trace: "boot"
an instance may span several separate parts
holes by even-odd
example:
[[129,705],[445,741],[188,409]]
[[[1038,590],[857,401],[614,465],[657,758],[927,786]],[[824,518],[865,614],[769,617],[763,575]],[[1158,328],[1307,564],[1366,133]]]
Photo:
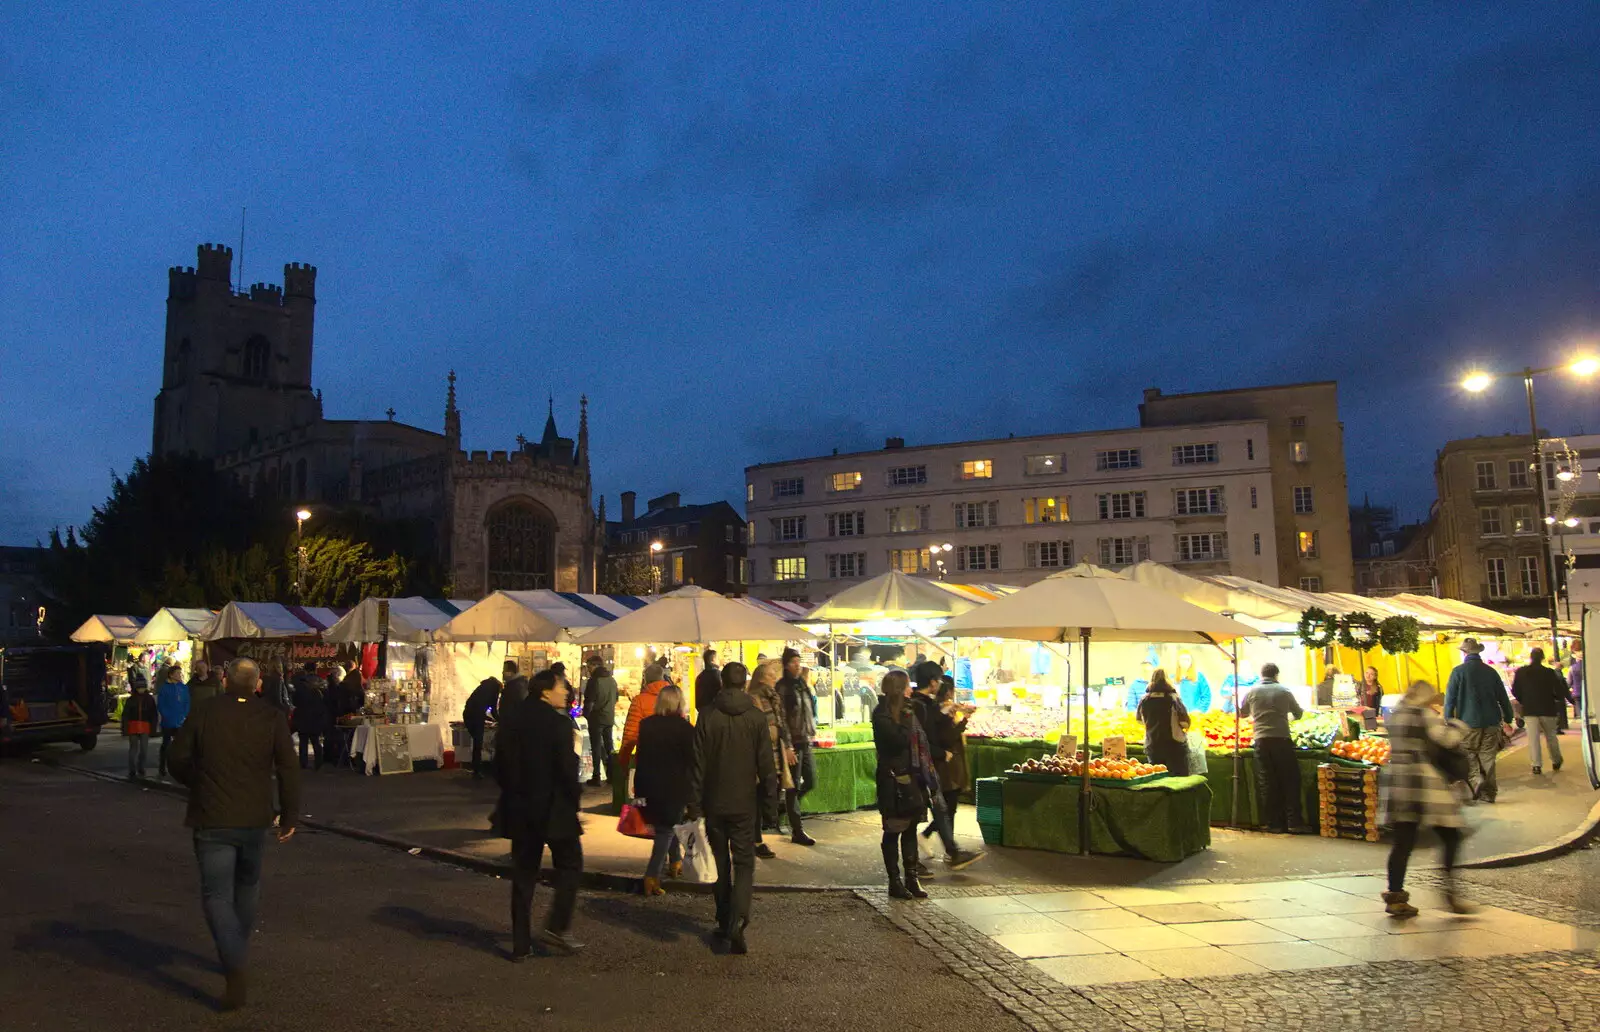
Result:
[[225,972],[225,991],[221,1001],[221,1010],[226,1011],[237,1011],[245,1006],[247,997],[247,978],[243,969]]
[[667,874],[669,879],[675,880],[681,878],[683,865],[681,861],[671,861],[668,865]]
[[660,879],[656,877],[646,875],[643,880],[643,894],[648,897],[665,895],[665,891],[661,884]]
[[1452,913],[1459,915],[1467,915],[1476,913],[1478,908],[1460,898],[1456,891],[1456,885],[1454,880],[1451,876],[1446,882],[1443,890],[1446,908]]
[[916,843],[912,841],[904,846],[904,853],[903,858],[905,870],[904,886],[909,896],[916,899],[928,899],[928,894],[921,888],[917,872],[918,857]]
[[893,842],[884,842],[882,846],[882,853],[889,884],[888,893],[891,899],[909,899],[913,897],[902,880],[899,865],[898,845]]
[[1417,916],[1419,911],[1409,903],[1409,894],[1403,890],[1398,892],[1386,892],[1382,894],[1382,900],[1386,905],[1386,912],[1391,918],[1404,919]]

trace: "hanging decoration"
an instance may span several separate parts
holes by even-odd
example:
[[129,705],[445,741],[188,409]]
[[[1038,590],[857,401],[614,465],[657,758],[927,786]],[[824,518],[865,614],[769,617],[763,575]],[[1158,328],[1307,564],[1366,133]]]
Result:
[[1309,648],[1324,648],[1332,644],[1338,631],[1338,621],[1331,613],[1319,607],[1313,606],[1304,611],[1297,627],[1299,638]]
[[1378,625],[1377,634],[1378,642],[1386,652],[1392,655],[1417,652],[1420,646],[1419,623],[1416,618],[1408,616],[1393,616],[1384,620]]
[[1340,645],[1358,651],[1365,652],[1378,643],[1379,627],[1378,621],[1368,613],[1358,612],[1346,615],[1341,622],[1338,638]]

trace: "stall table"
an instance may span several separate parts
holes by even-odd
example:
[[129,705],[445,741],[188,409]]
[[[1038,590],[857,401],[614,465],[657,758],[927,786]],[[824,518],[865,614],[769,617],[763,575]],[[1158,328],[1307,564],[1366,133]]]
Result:
[[[1232,820],[1233,754],[1230,750],[1225,752],[1207,751],[1207,770],[1203,776],[1211,788],[1210,823],[1224,827]],[[1253,748],[1240,749],[1241,768],[1239,820],[1242,828],[1255,828],[1261,825],[1255,755]],[[1328,750],[1302,750],[1295,753],[1301,774],[1302,818],[1308,826],[1316,823],[1313,819],[1318,809],[1317,765],[1328,761]],[[1145,758],[1142,744],[1128,743],[1129,757]],[[1092,748],[1090,752],[1098,754],[1098,748]]]
[[444,739],[441,727],[431,724],[404,724],[382,725],[363,724],[355,727],[350,750],[351,759],[361,757],[364,773],[377,773],[379,757],[376,728],[405,728],[413,770],[419,762],[432,761],[436,768],[442,768],[444,759]]
[[967,737],[966,744],[969,784],[966,794],[970,797],[970,793],[977,780],[1001,775],[1014,765],[1032,759],[1038,759],[1041,754],[1054,754],[1057,746],[1057,740],[1042,739],[991,738]]
[[[1096,854],[1123,855],[1173,863],[1210,846],[1211,790],[1204,775],[1163,778],[1141,784],[1115,787],[1092,785],[1089,851]],[[1004,846],[1077,854],[1082,784],[1075,778],[1041,779],[1001,778],[1002,838]]]
[[[838,745],[827,748],[814,748],[812,753],[816,772],[816,783],[801,801],[802,814],[814,814],[847,812],[876,805],[876,750],[874,745],[869,741]],[[620,772],[614,760],[612,766],[612,803],[608,812],[619,814],[628,797],[628,778],[615,776]]]

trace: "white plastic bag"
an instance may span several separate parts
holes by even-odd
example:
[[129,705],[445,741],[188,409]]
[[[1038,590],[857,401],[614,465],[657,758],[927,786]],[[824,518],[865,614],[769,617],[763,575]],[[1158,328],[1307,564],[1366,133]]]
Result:
[[716,869],[703,821],[693,821],[675,825],[674,832],[681,850],[683,867],[682,877],[686,882],[711,883],[716,881]]
[[1186,748],[1189,764],[1189,771],[1191,775],[1208,773],[1208,766],[1204,735],[1198,732],[1193,732],[1187,736]]

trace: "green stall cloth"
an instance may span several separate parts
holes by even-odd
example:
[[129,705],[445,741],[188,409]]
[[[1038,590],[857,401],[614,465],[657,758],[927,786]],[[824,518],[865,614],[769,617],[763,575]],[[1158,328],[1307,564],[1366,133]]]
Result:
[[876,749],[870,742],[840,745],[829,748],[814,748],[812,754],[816,770],[816,784],[803,798],[800,805],[805,814],[846,812],[876,805],[875,773],[876,767]]
[[838,745],[846,745],[864,743],[871,743],[873,739],[873,733],[870,723],[859,725],[844,725],[823,729],[818,733],[827,733],[831,731]]
[[969,784],[966,795],[970,798],[972,787],[979,779],[998,776],[1017,763],[1039,758],[1041,754],[1055,754],[1056,742],[1044,739],[979,738],[968,737],[966,741],[966,752],[968,765]]
[[[1091,787],[1093,801],[1090,818],[1090,853],[1122,855],[1173,863],[1210,846],[1211,791],[1203,775],[1167,778],[1128,787]],[[1006,847],[1029,848],[1066,853],[1078,853],[1078,808],[1082,794],[1079,781],[1062,778],[1059,783],[1004,778],[1002,788],[1003,840]]]
[[[1208,769],[1205,776],[1212,790],[1211,823],[1219,825],[1227,825],[1232,817],[1233,757],[1231,751],[1226,753],[1207,752]],[[1262,825],[1254,749],[1241,749],[1239,821],[1242,828],[1252,828]],[[1301,774],[1302,818],[1307,825],[1315,825],[1318,803],[1317,766],[1327,761],[1328,752],[1321,750],[1300,750],[1296,755]]]

